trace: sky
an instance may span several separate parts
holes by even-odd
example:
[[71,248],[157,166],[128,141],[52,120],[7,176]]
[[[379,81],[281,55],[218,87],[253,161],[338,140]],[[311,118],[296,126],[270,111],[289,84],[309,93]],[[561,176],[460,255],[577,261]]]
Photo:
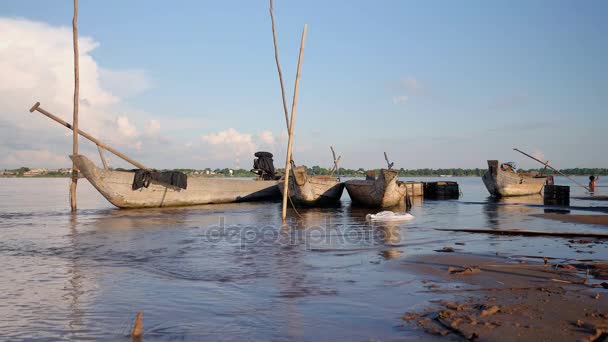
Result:
[[[341,166],[349,168],[383,168],[385,151],[398,168],[486,168],[486,159],[512,160],[527,168],[540,166],[511,149],[516,147],[560,167],[608,167],[606,130],[608,126],[608,2],[600,0],[426,1],[296,1],[275,0],[274,7],[281,65],[290,109],[302,28],[308,24],[295,123],[293,160],[299,165],[332,166],[331,145],[341,157]],[[275,61],[268,1],[224,1],[80,0],[79,17],[80,73],[80,128],[146,165],[155,168],[251,167],[254,151],[265,150],[275,154],[275,166],[285,165],[287,134]],[[49,111],[71,122],[73,97],[72,0],[4,0],[0,2],[0,167],[70,167],[71,132],[37,113],[27,111],[38,100]],[[81,151],[99,164],[95,146],[81,138]],[[116,157],[109,157],[111,166],[127,166]]]

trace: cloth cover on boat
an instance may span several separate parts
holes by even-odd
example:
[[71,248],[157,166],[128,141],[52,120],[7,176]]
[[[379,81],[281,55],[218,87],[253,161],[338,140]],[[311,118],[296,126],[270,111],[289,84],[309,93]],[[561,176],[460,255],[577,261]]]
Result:
[[253,172],[261,176],[265,180],[274,180],[277,178],[275,174],[275,169],[273,163],[273,154],[268,152],[257,152],[254,154],[257,159],[254,159],[253,168]]
[[132,190],[137,190],[143,187],[147,188],[150,184],[152,180],[153,181],[185,189],[187,188],[187,175],[181,172],[173,171],[163,171],[149,170],[137,169],[135,173],[132,186]]

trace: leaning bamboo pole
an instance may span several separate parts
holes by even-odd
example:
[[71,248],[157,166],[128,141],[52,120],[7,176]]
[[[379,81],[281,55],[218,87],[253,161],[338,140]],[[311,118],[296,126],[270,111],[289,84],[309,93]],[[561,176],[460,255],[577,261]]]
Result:
[[[141,169],[151,169],[132,159],[108,145],[100,141],[89,134],[79,129],[78,128],[78,133],[98,146],[110,152],[124,160]],[[77,131],[70,124],[58,117],[40,107],[40,102],[38,102],[29,110],[32,112],[37,111],[71,130]]]
[[305,43],[307,29],[307,25],[304,24],[302,35],[297,67],[293,99],[292,103],[291,116],[289,121],[288,142],[284,180],[284,190],[282,208],[282,219],[284,223],[286,219],[286,214],[288,193],[288,189],[290,170],[292,155],[293,133],[294,125],[296,114],[297,97],[298,93],[300,77],[301,67]]
[[[72,24],[73,28],[73,41],[74,63],[74,82],[73,109],[73,150],[72,154],[75,156],[78,155],[78,115],[79,93],[79,60],[78,37],[77,21],[78,19],[78,0],[74,0],[74,11]],[[76,194],[78,175],[78,171],[74,162],[72,168],[72,173],[70,189],[70,201],[71,211],[75,212],[77,208]]]
[[278,49],[278,45],[276,37],[275,22],[273,12],[273,0],[270,0],[270,6],[269,10],[271,19],[273,38],[274,49],[275,59],[276,63],[281,87],[282,101],[284,112],[286,123],[286,127],[288,131],[290,126],[289,121],[289,115],[287,107],[285,92],[283,79],[282,72],[279,60]]
[[547,167],[551,169],[557,173],[567,178],[579,186],[591,192],[591,189],[578,182],[574,179],[549,165],[549,162],[544,162],[520,150],[516,148],[514,148],[514,150],[538,162],[542,164],[547,168]]

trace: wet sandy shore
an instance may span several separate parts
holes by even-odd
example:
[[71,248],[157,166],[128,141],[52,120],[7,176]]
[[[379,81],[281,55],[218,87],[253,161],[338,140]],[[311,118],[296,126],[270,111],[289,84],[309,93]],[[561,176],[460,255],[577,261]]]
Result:
[[[432,335],[488,341],[519,341],[523,340],[538,341],[593,341],[608,337],[608,283],[606,283],[608,264],[596,262],[574,260],[566,264],[560,264],[555,260],[547,259],[521,258],[517,260],[499,257],[470,255],[457,253],[438,253],[404,260],[399,266],[419,275],[419,281],[426,283],[426,293],[435,293],[438,298],[430,301],[424,309],[407,310],[402,318],[406,326],[422,330]],[[586,269],[595,270],[595,278],[586,278]]]
[[545,218],[547,219],[570,223],[586,224],[601,225],[608,225],[608,215],[580,215],[564,214],[547,213],[543,214],[534,214],[530,216]]

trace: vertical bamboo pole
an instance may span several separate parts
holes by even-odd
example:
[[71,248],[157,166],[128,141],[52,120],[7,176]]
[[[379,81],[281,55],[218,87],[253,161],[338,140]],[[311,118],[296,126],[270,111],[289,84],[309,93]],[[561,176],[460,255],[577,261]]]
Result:
[[299,54],[296,77],[292,104],[291,115],[289,122],[288,141],[284,181],[284,191],[282,207],[282,219],[284,223],[286,219],[286,214],[288,193],[288,189],[290,170],[290,163],[292,155],[293,132],[296,113],[297,98],[299,86],[301,66],[305,43],[307,29],[307,25],[305,24],[303,29]]
[[[73,39],[74,61],[74,79],[75,83],[74,87],[73,110],[73,121],[72,125],[73,129],[73,156],[78,155],[78,113],[79,91],[79,69],[78,34],[77,24],[78,16],[78,0],[74,0],[74,12],[72,24],[73,24]],[[78,174],[75,163],[73,163],[72,170],[72,181],[70,187],[70,203],[72,212],[75,212],[77,208],[76,193]]]
[[275,59],[279,76],[280,83],[282,96],[282,100],[287,129],[288,131],[290,126],[289,121],[289,115],[287,107],[284,85],[282,74],[282,72],[279,61],[278,50],[278,45],[276,37],[275,22],[273,12],[273,0],[270,0],[270,6],[269,10],[271,19],[272,27],[273,39]]

